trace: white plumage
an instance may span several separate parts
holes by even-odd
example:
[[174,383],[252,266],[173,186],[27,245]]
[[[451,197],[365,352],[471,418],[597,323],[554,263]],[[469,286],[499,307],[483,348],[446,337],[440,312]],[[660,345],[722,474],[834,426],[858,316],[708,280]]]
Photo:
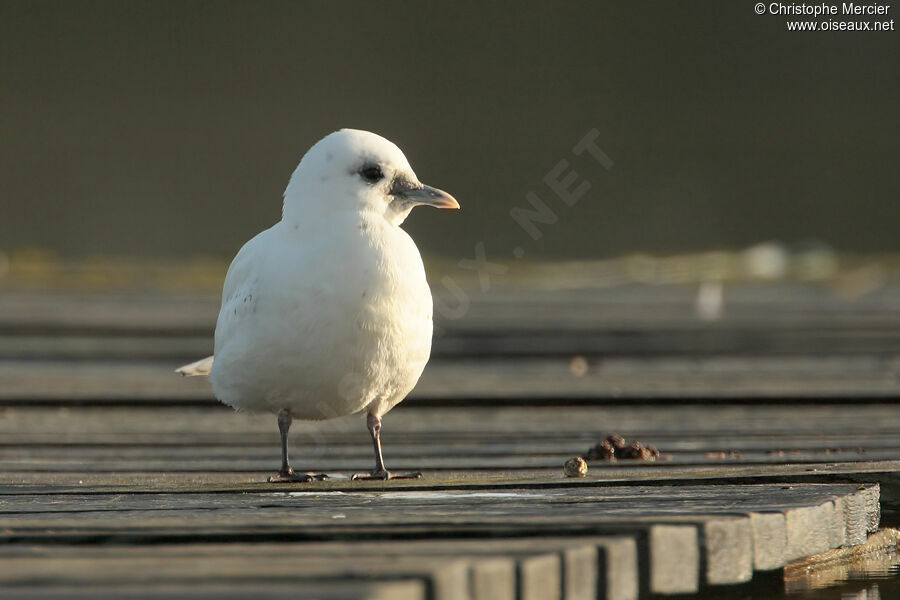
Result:
[[208,374],[217,399],[239,410],[277,412],[282,433],[283,464],[281,474],[269,480],[308,480],[310,476],[294,474],[287,461],[286,438],[291,419],[328,419],[366,410],[376,452],[375,478],[391,478],[380,457],[380,418],[412,390],[429,359],[432,334],[432,301],[421,257],[411,237],[399,227],[415,205],[427,204],[443,208],[459,208],[451,195],[420,183],[397,145],[371,132],[345,129],[327,136],[312,147],[299,163],[284,194],[283,220],[246,242],[228,269],[215,334],[215,355],[178,369],[184,374]]

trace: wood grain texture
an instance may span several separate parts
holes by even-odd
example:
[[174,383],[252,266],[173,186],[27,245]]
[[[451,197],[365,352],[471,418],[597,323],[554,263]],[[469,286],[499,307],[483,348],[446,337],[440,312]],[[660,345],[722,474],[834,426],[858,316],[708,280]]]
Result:
[[362,581],[330,580],[321,577],[303,578],[301,573],[286,580],[272,579],[266,581],[254,580],[249,582],[235,581],[224,582],[213,579],[207,581],[169,582],[139,582],[128,584],[105,584],[100,582],[76,586],[70,585],[37,585],[30,587],[18,587],[0,586],[0,592],[5,600],[57,600],[61,598],[80,600],[147,600],[170,599],[205,600],[244,600],[249,597],[258,600],[293,600],[303,593],[318,600],[427,600],[431,597],[425,581],[411,579],[398,581]]
[[[427,401],[554,401],[561,406],[572,400],[603,403],[625,399],[705,399],[711,402],[725,398],[796,399],[900,398],[900,361],[869,356],[855,357],[830,356],[777,358],[769,356],[717,357],[603,358],[585,359],[586,370],[573,375],[570,355],[552,358],[434,360],[406,402]],[[173,403],[216,405],[208,381],[204,377],[188,378],[173,376],[174,369],[207,353],[203,352],[167,362],[152,361],[0,359],[0,400],[4,403],[66,403],[146,404]]]
[[[687,593],[750,581],[754,572],[775,571],[796,558],[863,543],[880,522],[881,508],[900,510],[900,293],[891,286],[851,302],[817,286],[741,286],[726,289],[725,313],[717,322],[697,319],[694,288],[631,286],[601,290],[505,290],[474,296],[461,319],[438,315],[434,358],[413,395],[383,421],[384,458],[393,470],[424,470],[423,480],[351,482],[348,474],[370,466],[372,449],[361,416],[293,425],[291,445],[295,467],[330,473],[331,480],[309,484],[266,484],[265,477],[278,466],[278,431],[271,415],[238,415],[214,402],[206,380],[177,378],[171,369],[208,352],[218,299],[213,295],[160,294],[148,295],[0,294],[0,596],[12,598],[86,597],[95,598],[282,598],[303,592],[318,598],[622,599]],[[656,462],[592,460],[585,478],[565,478],[561,465],[612,432],[658,447],[664,456]]]

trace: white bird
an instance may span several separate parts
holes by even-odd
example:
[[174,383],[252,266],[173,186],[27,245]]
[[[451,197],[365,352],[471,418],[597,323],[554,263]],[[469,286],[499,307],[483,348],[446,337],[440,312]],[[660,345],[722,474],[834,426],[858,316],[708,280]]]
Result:
[[375,451],[375,470],[370,474],[356,474],[354,478],[380,479],[419,477],[420,473],[392,474],[385,468],[380,445],[381,418],[413,389],[430,357],[433,303],[417,245],[400,226],[416,205],[459,209],[457,201],[447,192],[421,184],[400,149],[390,141],[367,131],[344,129],[320,139],[303,157],[285,189],[282,220],[244,244],[227,271],[215,334],[214,355],[176,370],[185,375],[209,375],[216,398],[240,411],[276,413],[281,436],[282,468],[268,481],[311,481],[325,476],[294,472],[288,461],[288,431],[293,419],[322,420],[365,411]]

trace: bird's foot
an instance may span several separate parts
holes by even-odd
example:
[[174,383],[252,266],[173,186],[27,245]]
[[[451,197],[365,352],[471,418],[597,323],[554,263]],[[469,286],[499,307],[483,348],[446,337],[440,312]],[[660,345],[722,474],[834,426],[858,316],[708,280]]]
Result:
[[323,473],[321,474],[296,473],[291,467],[281,470],[280,472],[267,478],[268,483],[306,482],[317,481],[321,481],[328,479],[328,475]]
[[378,470],[370,473],[356,473],[351,476],[351,480],[378,480],[409,479],[417,479],[422,477],[422,472],[396,473],[392,473],[386,470]]

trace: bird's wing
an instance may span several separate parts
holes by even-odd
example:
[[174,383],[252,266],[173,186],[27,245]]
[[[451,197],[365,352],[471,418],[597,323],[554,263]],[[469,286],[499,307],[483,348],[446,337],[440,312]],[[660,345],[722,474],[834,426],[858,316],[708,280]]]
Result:
[[[253,310],[253,294],[257,283],[254,273],[254,266],[258,257],[257,247],[263,244],[265,231],[247,242],[240,250],[227,271],[223,288],[222,303],[216,326],[216,338],[217,342],[229,336],[229,331],[239,317],[248,312]],[[174,371],[184,376],[196,376],[209,375],[214,361],[214,356],[210,356],[178,368]]]
[[208,375],[212,367],[214,356],[210,356],[200,360],[183,366],[174,371],[184,376],[199,376]]
[[217,321],[215,335],[216,349],[229,340],[234,332],[241,329],[236,325],[255,312],[259,296],[260,278],[265,268],[266,257],[270,254],[267,250],[274,232],[270,229],[260,233],[245,244],[230,265],[225,278],[221,306]]

